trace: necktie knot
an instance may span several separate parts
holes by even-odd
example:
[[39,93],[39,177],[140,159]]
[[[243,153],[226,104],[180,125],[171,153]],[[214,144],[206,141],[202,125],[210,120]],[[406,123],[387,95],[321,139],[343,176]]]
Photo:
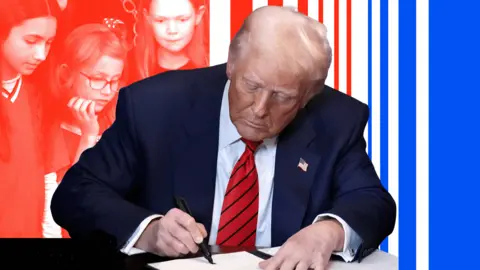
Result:
[[260,142],[248,140],[244,138],[240,139],[245,143],[248,148],[249,149],[254,153],[262,142],[260,140]]

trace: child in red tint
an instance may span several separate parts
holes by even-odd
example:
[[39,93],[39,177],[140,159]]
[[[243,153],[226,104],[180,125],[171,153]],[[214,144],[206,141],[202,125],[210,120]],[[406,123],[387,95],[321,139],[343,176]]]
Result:
[[127,50],[125,43],[112,29],[103,24],[86,24],[76,28],[67,36],[54,65],[54,71],[52,80],[54,92],[59,107],[56,111],[64,136],[66,148],[64,150],[68,156],[70,161],[69,165],[57,171],[57,178],[61,179],[66,171],[78,160],[83,151],[95,145],[101,135],[114,121],[114,112],[117,94],[120,88]]
[[60,11],[56,0],[0,0],[0,41],[2,50],[0,54],[0,74],[2,85],[0,97],[0,237],[43,237],[42,225],[45,207],[45,175],[52,164],[46,159],[48,150],[45,146],[44,142],[53,138],[44,124],[42,100],[49,94],[46,90],[30,83],[29,77],[48,56],[51,44],[56,34],[57,24],[56,17]]
[[140,0],[137,7],[138,19],[136,28],[138,32],[134,49],[134,59],[132,66],[135,70],[130,72],[130,74],[139,74],[133,77],[133,81],[151,76],[166,71],[171,70],[190,69],[209,66],[208,43],[208,31],[206,21],[208,18],[205,13],[208,7],[205,0],[178,0],[174,1],[166,0]]

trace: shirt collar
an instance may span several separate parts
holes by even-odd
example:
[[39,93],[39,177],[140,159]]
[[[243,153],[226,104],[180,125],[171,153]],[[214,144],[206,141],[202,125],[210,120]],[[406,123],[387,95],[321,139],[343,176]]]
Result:
[[22,85],[22,79],[20,74],[13,79],[2,81],[1,96],[9,100],[13,103],[14,103],[18,96]]
[[[219,144],[219,150],[220,150],[237,141],[241,139],[241,135],[238,132],[230,117],[228,96],[229,94],[230,80],[227,80],[224,90],[222,99],[220,115]],[[269,149],[276,147],[277,140],[277,136],[264,140],[263,144]]]

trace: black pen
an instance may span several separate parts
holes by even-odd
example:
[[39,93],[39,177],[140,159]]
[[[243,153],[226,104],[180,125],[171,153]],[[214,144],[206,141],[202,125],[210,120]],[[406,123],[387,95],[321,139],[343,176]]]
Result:
[[[183,198],[179,197],[175,197],[175,201],[176,205],[179,209],[183,211],[189,215],[193,217],[191,212],[186,202]],[[205,242],[203,241],[199,244],[198,245],[205,258],[212,264],[214,264],[211,253],[210,252]]]

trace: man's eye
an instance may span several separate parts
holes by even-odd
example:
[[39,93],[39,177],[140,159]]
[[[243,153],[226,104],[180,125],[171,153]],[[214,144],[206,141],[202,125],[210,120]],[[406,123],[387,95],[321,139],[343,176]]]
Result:
[[259,88],[258,85],[252,83],[248,83],[248,81],[246,84],[247,88],[251,90],[255,90]]

